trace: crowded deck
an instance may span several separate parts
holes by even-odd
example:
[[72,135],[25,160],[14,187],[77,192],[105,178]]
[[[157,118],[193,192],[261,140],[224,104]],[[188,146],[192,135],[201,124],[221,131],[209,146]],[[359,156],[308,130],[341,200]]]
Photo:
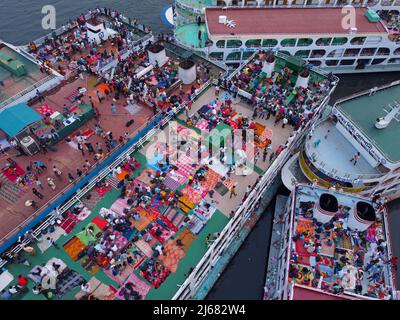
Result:
[[[307,186],[297,186],[294,198],[293,223],[290,244],[290,264],[288,272],[289,284],[294,285],[293,292],[295,299],[307,299],[308,290],[302,290],[309,287],[312,291],[309,295],[317,294],[322,295],[327,294],[352,299],[368,298],[385,300],[393,298],[393,280],[391,256],[391,243],[388,237],[386,209],[377,197],[373,202],[367,199]],[[296,284],[300,286],[301,293],[296,293]]]
[[[27,105],[43,117],[38,123],[32,123],[30,132],[36,135],[42,153],[12,159],[13,147],[5,151],[8,164],[5,171],[13,180],[8,179],[7,185],[24,190],[16,201],[7,200],[7,212],[14,211],[13,220],[2,224],[3,234],[26,219],[27,210],[40,213],[39,207],[63,188],[77,186],[94,172],[99,172],[99,163],[119,157],[118,164],[107,166],[107,177],[90,179],[93,186],[85,193],[75,197],[72,204],[55,216],[36,234],[33,228],[20,237],[18,241],[2,254],[2,271],[0,281],[3,299],[88,299],[115,300],[171,299],[234,215],[237,208],[248,197],[263,175],[294,138],[296,132],[305,126],[329,95],[335,83],[323,75],[313,71],[312,85],[292,93],[293,83],[281,77],[297,76],[300,68],[279,57],[272,75],[260,77],[270,79],[251,88],[244,85],[248,80],[260,81],[259,64],[266,55],[263,51],[237,76],[229,80],[224,78],[223,70],[198,57],[183,59],[166,50],[167,45],[160,42],[130,51],[126,57],[116,56],[117,63],[111,68],[95,68],[94,49],[73,54],[74,58],[53,59],[48,55],[55,50],[37,48],[37,57],[49,68],[56,68],[65,75],[74,69],[77,73],[59,88],[51,92],[40,93]],[[60,116],[71,120],[72,124],[83,122],[82,110],[91,114],[85,123],[62,136],[55,124]],[[116,48],[119,42],[112,37],[101,44],[103,48]],[[148,122],[155,114],[157,123],[167,119],[176,119],[158,128],[154,122]],[[147,140],[131,144],[144,131],[152,133]],[[122,158],[118,146],[131,145]],[[300,123],[294,117],[302,118],[304,109],[308,111],[306,119]],[[269,110],[276,102],[281,103],[283,109]],[[289,93],[293,98],[286,105],[284,97]],[[215,78],[216,88],[210,85]],[[86,30],[83,22],[79,30]]]

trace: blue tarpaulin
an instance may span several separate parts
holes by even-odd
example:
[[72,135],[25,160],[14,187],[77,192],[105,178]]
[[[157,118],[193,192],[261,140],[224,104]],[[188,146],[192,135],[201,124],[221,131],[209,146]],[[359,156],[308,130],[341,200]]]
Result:
[[0,129],[6,133],[10,137],[14,137],[26,127],[40,120],[41,120],[41,115],[37,112],[24,103],[22,103],[17,105],[10,107],[0,112]]

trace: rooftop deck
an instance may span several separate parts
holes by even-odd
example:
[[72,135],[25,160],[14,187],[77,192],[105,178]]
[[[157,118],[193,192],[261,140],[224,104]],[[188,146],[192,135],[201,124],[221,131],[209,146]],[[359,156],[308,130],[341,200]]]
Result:
[[[206,8],[206,20],[209,32],[211,36],[250,35],[281,35],[334,34],[347,34],[350,32],[342,28],[342,22],[343,16],[341,8],[229,8],[225,9],[219,8]],[[370,22],[365,15],[367,8],[355,8],[358,33],[363,34],[383,34],[387,33],[384,26],[381,22]],[[227,19],[235,22],[236,26],[232,28],[223,24],[220,24],[218,20],[221,15],[227,16]]]
[[400,148],[398,148],[397,140],[396,138],[400,136],[400,123],[394,119],[391,122],[387,128],[381,130],[376,128],[375,125],[376,119],[382,117],[386,116],[385,108],[388,112],[390,110],[389,106],[400,100],[400,84],[396,84],[378,90],[374,94],[370,96],[368,91],[357,96],[339,101],[336,106],[340,110],[344,112],[350,119],[381,151],[385,155],[389,161],[396,162],[400,161]]
[[380,172],[375,168],[362,156],[360,158],[355,165],[351,160],[358,151],[343,135],[330,120],[326,120],[316,127],[312,137],[306,141],[306,149],[310,159],[311,159],[315,162],[317,167],[322,169],[330,174],[337,175],[345,179],[352,180],[360,178],[365,179],[369,177],[376,177],[380,176]]
[[[359,201],[369,203],[367,199],[329,191],[330,195],[336,197],[338,203],[337,212],[329,222],[321,223],[317,212],[321,211],[320,196],[329,192],[325,189],[302,186],[298,186],[295,193],[294,214],[291,245],[291,256],[289,272],[289,282],[293,284],[300,284],[305,288],[310,287],[317,290],[322,294],[325,292],[349,298],[366,297],[378,299],[389,299],[393,293],[393,275],[391,271],[391,266],[384,263],[390,258],[391,246],[391,240],[387,237],[386,210],[375,210],[376,219],[365,231],[360,232],[350,226],[354,209]],[[294,291],[294,297],[297,289],[295,286]]]
[[[3,85],[0,85],[0,105],[7,100],[30,87],[49,76],[46,72],[42,71],[39,66],[16,51],[0,42],[0,80]],[[1,61],[6,59],[10,59],[15,66],[7,67]],[[10,60],[6,63],[10,65]]]

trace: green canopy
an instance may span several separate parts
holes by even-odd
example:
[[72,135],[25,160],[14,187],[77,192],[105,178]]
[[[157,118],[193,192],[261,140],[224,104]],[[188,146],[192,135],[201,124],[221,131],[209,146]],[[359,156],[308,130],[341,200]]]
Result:
[[24,103],[23,103],[10,107],[4,110],[0,111],[0,129],[6,133],[9,137],[13,138],[26,127],[40,120],[41,120],[41,115],[37,112]]

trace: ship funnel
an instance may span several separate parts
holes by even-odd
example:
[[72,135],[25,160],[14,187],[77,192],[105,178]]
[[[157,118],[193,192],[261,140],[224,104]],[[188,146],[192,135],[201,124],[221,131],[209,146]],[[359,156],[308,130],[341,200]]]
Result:
[[398,123],[400,120],[395,117],[399,114],[400,110],[400,104],[397,102],[395,102],[394,106],[389,105],[390,109],[391,108],[390,112],[384,109],[384,111],[388,114],[384,117],[379,118],[376,120],[375,127],[378,129],[383,129],[387,127],[394,118]]

